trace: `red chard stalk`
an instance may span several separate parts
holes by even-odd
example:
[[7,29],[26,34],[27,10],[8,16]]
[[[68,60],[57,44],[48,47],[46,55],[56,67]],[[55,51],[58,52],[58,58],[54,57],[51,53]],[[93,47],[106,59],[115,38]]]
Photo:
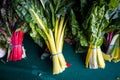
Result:
[[109,32],[108,34],[107,41],[107,45],[108,47],[111,42],[113,36],[113,32]]
[[22,58],[23,52],[22,43],[24,34],[22,30],[17,31],[13,32],[11,39],[11,44],[12,48],[10,54],[8,58],[9,61],[15,61],[23,59]]

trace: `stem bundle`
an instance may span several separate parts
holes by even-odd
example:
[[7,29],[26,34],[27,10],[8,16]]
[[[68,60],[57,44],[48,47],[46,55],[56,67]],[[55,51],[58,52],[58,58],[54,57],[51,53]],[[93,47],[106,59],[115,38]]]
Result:
[[96,46],[91,44],[90,45],[86,58],[86,64],[85,62],[87,69],[89,67],[91,69],[104,68],[105,68],[105,64],[104,59],[102,54],[104,54],[101,50],[100,46]]
[[119,62],[120,60],[120,34],[115,34],[117,35],[114,35],[110,44],[108,48],[107,53],[108,54],[111,56],[111,60],[114,62]]
[[[56,24],[54,32],[50,29],[49,28],[49,32],[46,32],[46,35],[48,39],[48,41],[46,41],[47,46],[50,52],[51,52],[53,64],[53,74],[58,74],[64,71],[66,67],[67,67],[66,62],[62,53],[62,51],[64,40],[63,41],[64,37],[64,33],[66,24],[66,21],[64,24],[64,17],[66,16],[61,17],[59,20],[58,20],[56,20]],[[58,25],[58,21],[60,22]]]
[[23,53],[24,55],[24,49],[23,51],[24,47],[23,49],[22,44],[24,34],[22,30],[17,31],[13,32],[11,39],[11,48],[12,46],[10,54],[8,56],[8,60],[11,61],[21,60],[22,58]]

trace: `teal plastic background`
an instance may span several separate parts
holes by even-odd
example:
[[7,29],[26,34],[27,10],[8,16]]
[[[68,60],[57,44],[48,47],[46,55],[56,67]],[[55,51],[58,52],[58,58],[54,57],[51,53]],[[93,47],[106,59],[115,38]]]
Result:
[[64,45],[63,53],[66,60],[68,62],[72,65],[71,66],[67,68],[64,72],[58,75],[52,75],[52,63],[50,58],[49,57],[44,60],[41,60],[40,57],[42,52],[43,52],[40,47],[36,45],[31,38],[27,35],[26,35],[24,40],[24,44],[23,44],[26,50],[26,55],[28,56],[24,59],[20,61],[11,62],[7,62],[4,64],[1,60],[0,65],[0,80],[117,80],[118,77],[120,77],[120,63],[106,62],[106,68],[104,69],[95,69],[97,70],[86,69],[84,64],[85,58],[85,54],[78,54],[73,51],[72,46],[66,43]]

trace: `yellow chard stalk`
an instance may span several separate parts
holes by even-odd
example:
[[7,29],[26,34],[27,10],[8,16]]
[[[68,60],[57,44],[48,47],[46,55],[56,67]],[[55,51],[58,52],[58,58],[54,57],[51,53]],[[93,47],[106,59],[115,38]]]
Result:
[[[62,51],[64,40],[64,35],[65,29],[67,22],[68,21],[64,21],[64,17],[66,16],[63,16],[61,17],[57,20],[56,20],[54,33],[50,28],[48,33],[46,30],[45,34],[46,34],[48,40],[46,42],[48,48],[51,53],[52,57],[53,65],[53,74],[58,74],[64,71],[66,67],[67,67],[66,62],[62,53]],[[61,21],[60,22],[60,23],[57,22]]]
[[105,62],[103,57],[102,52],[100,47],[96,47],[98,48],[97,52],[98,64],[100,68],[105,68]]
[[[62,49],[63,45],[62,47],[64,40],[63,41],[64,36],[64,32],[66,24],[66,22],[64,25],[64,17],[66,16],[62,16],[60,20],[60,21],[59,25],[58,22],[59,20],[56,20],[55,30],[54,34],[55,32],[55,37],[56,49],[57,55],[56,53],[55,57],[56,55],[59,61],[59,64],[61,69],[60,69],[59,73],[63,71],[64,71],[67,66],[66,67],[66,62],[62,53]],[[53,71],[53,74],[59,74],[57,73]],[[53,56],[53,57],[54,57],[55,56]]]

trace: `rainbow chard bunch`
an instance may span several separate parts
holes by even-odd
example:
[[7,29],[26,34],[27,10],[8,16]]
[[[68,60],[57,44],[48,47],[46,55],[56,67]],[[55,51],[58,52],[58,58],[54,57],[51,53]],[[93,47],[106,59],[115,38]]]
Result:
[[111,61],[112,59],[115,63],[116,62],[120,61],[120,34],[118,33],[114,35],[110,44],[109,45],[107,52],[107,55],[108,53],[111,57]]
[[[110,61],[112,60],[114,62],[119,62],[120,60],[120,15],[119,17],[120,11],[120,7],[119,5],[116,9],[116,13],[114,13],[113,19],[111,21],[111,26],[110,24],[109,28],[108,28],[104,31],[109,32],[108,35],[109,33],[108,39],[105,40],[109,40],[106,42],[108,42],[107,46],[107,50],[106,53],[111,56],[111,60]],[[120,2],[117,2],[116,1],[116,5],[118,3],[120,6]]]
[[[74,12],[71,10],[71,28],[72,35],[76,38],[73,39],[76,41],[77,45],[82,46],[88,47],[88,51],[87,54],[85,64],[87,68],[95,69],[100,68],[105,68],[105,60],[106,60],[110,61],[111,59],[110,55],[105,54],[102,50],[101,47],[103,43],[104,35],[106,33],[111,31],[116,28],[113,26],[114,22],[113,24],[113,19],[117,18],[115,16],[117,13],[117,9],[119,4],[119,0],[111,0],[107,2],[105,0],[101,0],[94,2],[94,1],[90,3],[91,5],[90,4],[90,9],[86,8],[85,6],[87,5],[87,1],[83,2],[84,1],[80,0],[81,4],[81,8],[82,14],[81,12],[82,17],[80,19],[82,18],[82,21],[78,18],[80,16],[76,15],[79,16],[77,17],[76,18]],[[77,51],[81,52],[78,50],[82,50],[83,49],[77,49]],[[89,9],[85,11],[84,10],[84,9]],[[88,14],[86,13],[87,11],[88,13]],[[79,20],[79,22],[77,21]],[[113,4],[114,3],[116,4]],[[111,40],[111,37],[110,38]]]
[[21,19],[26,21],[28,23],[31,30],[30,35],[34,41],[36,43],[41,47],[43,47],[44,43],[46,44],[48,49],[51,54],[53,63],[53,74],[58,74],[64,71],[68,66],[68,64],[65,59],[62,53],[62,50],[64,42],[64,35],[67,22],[67,18],[66,14],[68,9],[71,5],[70,1],[64,0],[13,0],[13,6],[17,13]]
[[[89,26],[87,26],[90,38],[90,43],[88,51],[86,58],[86,63],[85,61],[86,67],[87,67],[95,69],[98,68],[105,68],[105,61],[103,60],[107,60],[110,61],[111,59],[111,57],[110,56],[103,53],[101,49],[101,45],[103,44],[103,38],[105,33],[108,28],[110,32],[112,30],[110,30],[113,23],[112,21],[116,18],[115,15],[117,14],[117,10],[119,3],[119,1],[117,0],[110,0],[109,3],[105,2],[100,5],[95,5],[95,6],[92,10],[89,18],[87,22],[87,25]],[[114,1],[117,4],[113,4]]]
[[89,23],[88,30],[89,28],[90,43],[88,51],[86,58],[86,62],[85,63],[87,68],[90,67],[88,68],[94,69],[101,68],[105,68],[105,64],[103,56],[104,53],[101,51],[102,39],[103,41],[102,36],[103,34],[102,33],[105,27],[106,28],[108,26],[109,20],[108,21],[105,17],[105,11],[106,13],[105,8],[105,6],[101,6],[95,5],[95,7],[93,9],[89,18],[88,25]]
[[[25,57],[24,47],[22,45],[23,38],[24,36],[23,37],[24,33],[22,29],[24,26],[21,26],[21,23],[19,21],[18,17],[16,16],[16,14],[13,13],[13,9],[10,7],[11,2],[10,1],[3,0],[3,3],[1,3],[2,4],[1,9],[0,9],[1,11],[0,12],[1,12],[1,15],[0,16],[1,16],[1,22],[2,22],[2,25],[0,25],[0,38],[2,39],[0,40],[0,46],[2,46],[2,48],[1,49],[4,49],[5,51],[4,53],[7,53],[7,59],[8,61],[17,61],[17,60],[20,60]],[[3,55],[3,51],[2,50],[0,54],[2,54],[1,57],[5,56]],[[20,26],[20,27],[17,27],[17,26]],[[20,23],[20,25],[18,25]],[[8,9],[10,9],[8,10]]]

